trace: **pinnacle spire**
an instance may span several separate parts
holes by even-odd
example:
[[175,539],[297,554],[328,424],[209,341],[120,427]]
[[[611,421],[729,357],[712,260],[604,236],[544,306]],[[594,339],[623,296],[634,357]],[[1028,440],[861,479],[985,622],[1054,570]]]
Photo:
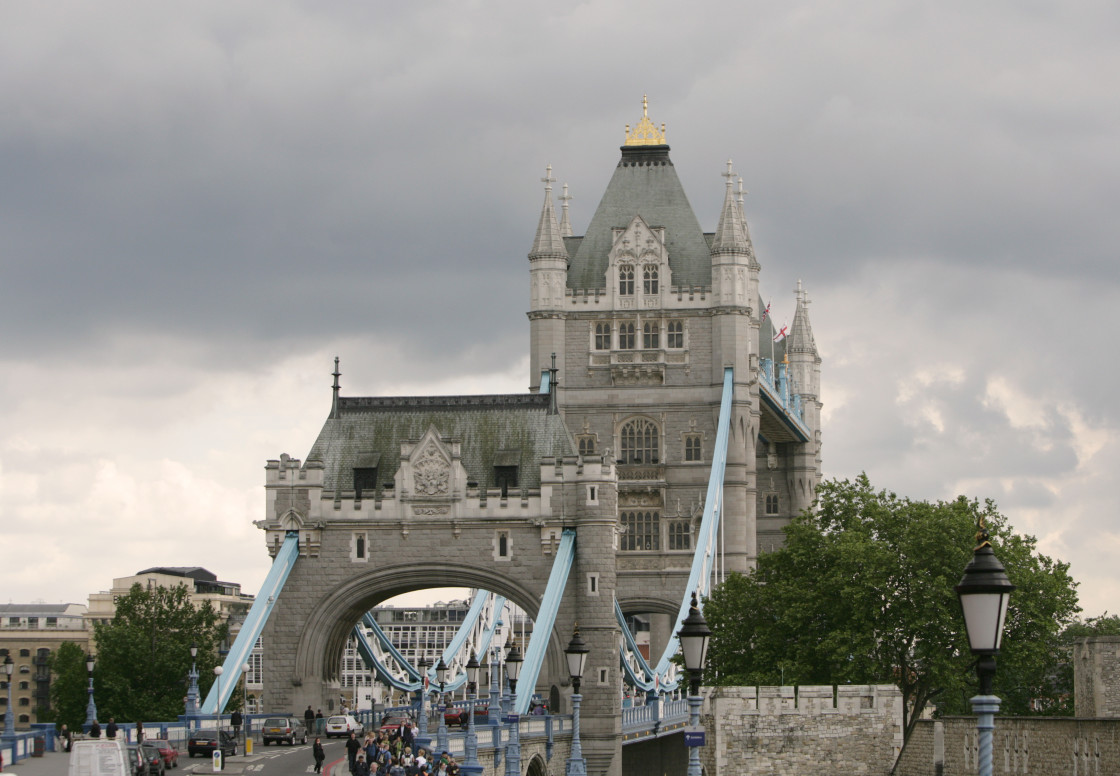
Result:
[[796,306],[792,325],[790,329],[788,351],[793,352],[816,353],[815,341],[809,319],[808,308],[810,301],[807,293],[799,279],[795,288]]
[[725,200],[718,225],[711,246],[711,254],[732,253],[741,253],[749,255],[753,261],[753,251],[742,210],[733,187],[734,174],[730,158],[727,163],[727,171],[721,175],[726,178],[726,189]]
[[564,245],[560,228],[556,216],[552,199],[552,184],[556,179],[552,177],[552,168],[549,164],[546,169],[546,176],[540,180],[545,183],[545,198],[536,234],[529,258],[562,257],[567,258],[568,254]]
[[562,237],[569,237],[574,236],[569,217],[569,209],[568,202],[573,198],[568,192],[568,184],[564,183],[562,188],[563,192],[559,198],[561,202],[562,212],[559,230]]

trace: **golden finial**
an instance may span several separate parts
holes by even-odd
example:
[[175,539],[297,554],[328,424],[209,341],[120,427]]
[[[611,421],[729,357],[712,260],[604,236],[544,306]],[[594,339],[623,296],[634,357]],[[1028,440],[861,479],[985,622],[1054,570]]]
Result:
[[660,132],[648,116],[648,97],[643,94],[643,117],[631,133],[630,124],[626,124],[626,136],[625,145],[629,146],[642,145],[665,145],[665,126],[662,122]]
[[987,529],[983,514],[978,517],[977,530],[975,537],[977,544],[973,551],[978,550],[984,547],[990,547],[990,535]]

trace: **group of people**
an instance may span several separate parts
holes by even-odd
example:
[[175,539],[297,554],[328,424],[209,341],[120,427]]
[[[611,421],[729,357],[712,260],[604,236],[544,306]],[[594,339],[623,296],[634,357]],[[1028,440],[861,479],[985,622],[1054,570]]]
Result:
[[[352,732],[346,744],[351,776],[458,776],[460,769],[454,758],[448,752],[444,752],[437,758],[424,748],[415,746],[415,738],[420,732],[415,723],[411,725],[406,724],[395,730],[370,732],[361,740]],[[317,773],[321,772],[321,767],[324,756],[320,742],[317,738],[313,750]]]

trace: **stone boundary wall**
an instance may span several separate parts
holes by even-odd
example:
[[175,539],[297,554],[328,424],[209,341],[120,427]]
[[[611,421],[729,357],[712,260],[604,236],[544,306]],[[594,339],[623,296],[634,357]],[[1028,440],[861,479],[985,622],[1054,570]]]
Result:
[[1120,636],[1098,636],[1079,639],[1073,648],[1075,699],[1075,716],[1079,718],[1120,718],[1120,674]]
[[844,685],[840,686],[768,687],[721,687],[707,692],[701,721],[708,732],[707,745],[700,750],[706,776],[854,776],[860,774],[887,776],[902,746],[902,695],[894,685]]
[[[1013,775],[1062,776],[1104,776],[1120,774],[1120,720],[1055,717],[1001,717],[997,715],[993,735],[993,773],[997,776]],[[920,720],[892,772],[892,776],[973,776],[977,771],[977,738],[975,717],[947,717],[940,720]],[[938,769],[939,760],[944,764]]]

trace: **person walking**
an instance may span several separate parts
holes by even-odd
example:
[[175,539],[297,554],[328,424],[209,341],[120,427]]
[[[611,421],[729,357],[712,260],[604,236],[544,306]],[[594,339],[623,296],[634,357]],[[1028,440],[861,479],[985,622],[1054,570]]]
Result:
[[239,738],[240,734],[240,729],[243,722],[243,717],[239,710],[234,710],[230,716],[230,721],[235,739]]
[[319,737],[316,737],[313,746],[313,756],[315,764],[315,769],[314,771],[317,775],[321,773],[323,763],[325,759],[325,751]]
[[352,774],[356,774],[356,759],[359,752],[362,748],[361,742],[357,740],[355,733],[351,731],[345,746],[347,751],[349,768]]
[[69,752],[71,751],[72,741],[72,737],[67,725],[63,723],[59,735],[62,742],[64,751]]
[[309,704],[303,715],[305,723],[305,729],[312,730],[314,725],[315,715],[310,704]]

